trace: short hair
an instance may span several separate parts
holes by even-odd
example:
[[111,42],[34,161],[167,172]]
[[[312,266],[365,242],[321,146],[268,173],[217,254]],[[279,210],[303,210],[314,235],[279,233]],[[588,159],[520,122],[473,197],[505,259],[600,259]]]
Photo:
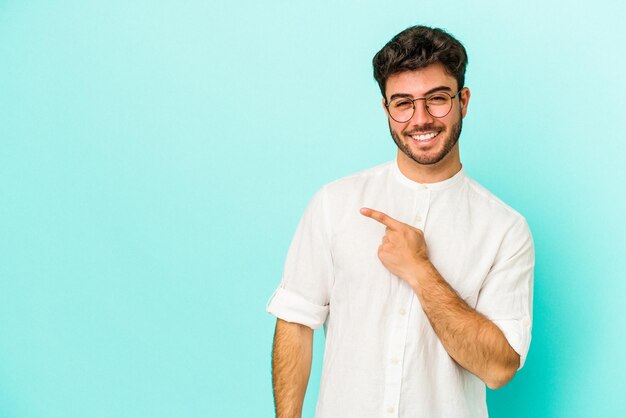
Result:
[[459,89],[464,87],[465,72],[468,60],[466,51],[463,45],[451,35],[442,29],[418,25],[408,28],[393,37],[373,58],[374,77],[378,84],[383,96],[386,101],[386,81],[391,76],[406,71],[411,71],[427,67],[432,64],[439,63],[443,65],[447,73],[455,78]]

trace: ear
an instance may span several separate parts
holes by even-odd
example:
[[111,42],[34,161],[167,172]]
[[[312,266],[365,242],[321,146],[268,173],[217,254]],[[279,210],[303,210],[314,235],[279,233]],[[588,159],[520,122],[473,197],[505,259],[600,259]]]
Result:
[[461,90],[461,91],[459,95],[459,101],[460,101],[462,117],[464,118],[467,114],[468,106],[470,98],[470,92],[469,88],[465,87]]

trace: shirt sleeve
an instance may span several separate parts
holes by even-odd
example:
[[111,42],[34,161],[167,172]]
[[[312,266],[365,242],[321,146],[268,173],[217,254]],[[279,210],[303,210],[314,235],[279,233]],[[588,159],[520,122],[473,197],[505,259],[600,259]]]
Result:
[[323,189],[313,197],[303,214],[289,248],[283,271],[281,283],[269,300],[266,308],[268,312],[285,321],[299,323],[314,329],[319,328],[325,321],[328,315],[329,309],[330,292],[333,284],[333,274],[329,226],[326,208],[326,196]]
[[502,242],[496,259],[480,290],[476,306],[476,310],[484,315],[496,324],[503,333],[510,345],[520,356],[520,370],[524,364],[529,348],[531,338],[532,320],[532,303],[534,259],[534,247],[532,237],[526,221],[522,218],[508,230]]

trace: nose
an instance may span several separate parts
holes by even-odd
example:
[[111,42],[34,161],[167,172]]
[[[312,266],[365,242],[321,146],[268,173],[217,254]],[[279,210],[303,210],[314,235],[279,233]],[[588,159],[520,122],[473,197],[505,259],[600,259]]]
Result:
[[417,125],[421,125],[434,122],[433,116],[427,111],[426,107],[426,103],[425,99],[416,99],[414,102],[414,107],[415,109],[412,118],[408,121],[412,124]]

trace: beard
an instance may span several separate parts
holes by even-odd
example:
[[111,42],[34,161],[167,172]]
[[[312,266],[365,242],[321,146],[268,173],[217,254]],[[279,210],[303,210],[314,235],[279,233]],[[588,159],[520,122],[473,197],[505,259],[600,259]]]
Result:
[[[458,122],[452,124],[450,131],[447,137],[440,138],[439,141],[443,141],[443,146],[441,150],[434,154],[425,153],[421,154],[415,154],[409,145],[410,139],[402,140],[400,134],[392,129],[389,123],[390,132],[393,139],[399,150],[403,152],[408,157],[417,163],[423,165],[430,165],[437,164],[446,157],[459,140],[462,128],[462,119],[460,116]],[[439,130],[434,124],[426,124],[410,129],[406,131],[414,134],[419,132],[434,131]],[[445,131],[440,131],[438,135],[445,135]]]

